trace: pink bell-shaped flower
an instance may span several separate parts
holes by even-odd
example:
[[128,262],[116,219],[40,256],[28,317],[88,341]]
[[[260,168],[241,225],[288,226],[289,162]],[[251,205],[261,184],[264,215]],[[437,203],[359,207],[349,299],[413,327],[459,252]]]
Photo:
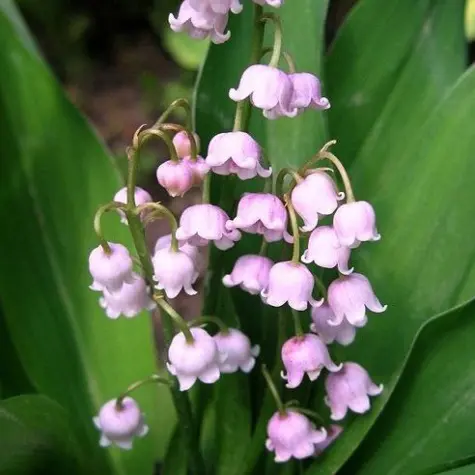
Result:
[[272,260],[264,256],[254,255],[243,255],[237,259],[231,273],[224,276],[222,280],[223,284],[227,287],[239,286],[245,291],[254,295],[258,294],[267,287],[269,279],[269,273],[273,264]]
[[279,8],[284,2],[284,0],[253,0],[254,2],[255,3],[263,6],[267,4],[268,5],[275,8]]
[[376,228],[376,219],[373,207],[367,201],[357,201],[342,205],[335,213],[333,221],[333,226],[340,242],[342,245],[353,248],[358,246],[360,242],[371,241],[378,241],[381,237]]
[[296,336],[286,341],[282,347],[281,355],[286,374],[281,371],[281,377],[287,381],[286,388],[295,388],[299,386],[303,380],[306,373],[311,381],[316,380],[324,367],[331,372],[340,371],[341,365],[336,365],[332,360],[326,346],[318,336],[313,334],[306,334],[302,336]]
[[383,390],[383,385],[377,385],[373,383],[366,370],[358,364],[353,362],[347,362],[339,372],[330,374],[326,377],[325,386],[327,395],[324,401],[331,410],[331,419],[337,421],[341,420],[346,416],[348,409],[356,413],[361,414],[366,413],[370,408],[370,401],[368,396],[378,396]]
[[[138,206],[153,201],[151,195],[145,190],[139,187],[135,187],[134,194],[134,199],[136,206]],[[113,201],[121,203],[127,204],[127,189],[128,188],[124,187],[117,192],[114,197]],[[118,210],[118,214],[120,215],[122,224],[127,224],[127,220],[125,214],[122,210]],[[145,213],[141,213],[141,218],[145,217]]]
[[101,245],[97,247],[89,254],[89,270],[93,278],[93,282],[90,289],[99,291],[106,290],[111,293],[119,291],[124,283],[133,281],[133,262],[129,252],[126,247],[120,244],[108,242],[109,246],[111,250],[111,254],[106,253]]
[[293,85],[293,93],[291,103],[292,107],[297,108],[301,112],[308,108],[323,110],[331,108],[329,100],[321,95],[321,87],[319,79],[313,74],[302,72],[304,73],[295,73],[288,75]]
[[334,314],[334,319],[330,320],[330,325],[340,325],[345,318],[352,326],[363,327],[367,323],[366,308],[376,313],[382,313],[387,309],[387,305],[382,305],[376,296],[368,279],[360,273],[353,273],[347,276],[341,276],[332,282],[328,289],[328,303]]
[[267,169],[263,168],[260,162],[261,161],[262,151],[258,143],[246,132],[237,131],[235,132],[221,133],[212,138],[208,148],[208,154],[206,158],[206,162],[215,174],[224,175],[236,174],[240,179],[245,180],[253,178],[257,175],[266,178],[270,176],[272,172],[271,168]]
[[[188,157],[192,154],[192,149],[189,137],[187,133],[183,131],[180,131],[174,136],[172,141],[176,151],[179,158],[183,158]],[[198,151],[200,142],[197,134],[193,132],[193,137],[194,137],[197,149]]]
[[326,173],[322,171],[315,171],[309,175],[294,187],[291,193],[291,202],[297,214],[303,219],[304,223],[302,230],[306,232],[311,231],[317,226],[319,217],[332,214],[338,208],[338,201],[344,198],[344,193],[339,193],[336,187],[334,180]]
[[100,446],[107,447],[113,444],[123,449],[128,450],[132,449],[132,442],[134,437],[144,437],[148,432],[148,427],[144,422],[143,416],[138,405],[134,399],[130,397],[125,397],[121,402],[120,407],[117,407],[117,399],[109,401],[102,406],[97,417],[92,418],[95,425],[101,432]]
[[277,412],[270,419],[267,426],[267,433],[266,448],[270,451],[275,452],[275,462],[287,462],[290,458],[303,459],[312,456],[316,449],[316,445],[325,441],[327,437],[327,432],[323,427],[317,430],[312,422],[304,415],[292,409],[287,409],[285,413]]
[[327,437],[322,443],[317,443],[315,447],[316,449],[314,455],[317,456],[324,452],[339,436],[343,431],[343,429],[340,425],[332,424],[327,431]]
[[130,318],[137,315],[144,310],[153,310],[157,304],[150,298],[146,284],[144,280],[140,275],[133,273],[131,283],[124,283],[120,290],[111,294],[106,290],[103,291],[103,295],[99,300],[99,304],[105,311],[107,316],[112,319],[116,319],[121,315]]
[[239,0],[188,0],[191,7],[198,11],[210,10],[216,13],[225,14],[230,11],[233,13],[237,14],[241,12],[243,8]]
[[156,288],[160,290],[164,290],[168,298],[173,299],[179,294],[182,289],[189,295],[194,295],[198,292],[192,287],[198,276],[193,260],[188,254],[181,250],[175,251],[170,248],[164,248],[158,250],[154,255],[152,259],[154,270],[154,278],[158,283]]
[[176,232],[177,239],[180,241],[180,245],[186,242],[194,246],[206,246],[209,241],[213,241],[217,248],[222,250],[226,250],[233,247],[234,243],[241,238],[241,233],[236,230],[227,230],[225,224],[229,221],[229,217],[220,207],[210,204],[197,204],[189,207],[185,209],[180,218],[180,225]]
[[228,20],[228,13],[223,14],[214,12],[211,8],[195,9],[191,6],[189,0],[184,0],[181,5],[177,17],[171,14],[168,19],[171,29],[176,32],[186,32],[191,38],[198,39],[204,39],[209,37],[212,42],[216,44],[221,44],[228,40],[232,34],[229,31],[225,33]]
[[345,319],[338,325],[333,325],[329,323],[335,319],[334,313],[326,301],[322,306],[313,308],[311,313],[312,319],[312,323],[310,327],[311,331],[318,334],[322,341],[326,344],[330,344],[335,341],[342,345],[346,346],[350,344],[354,341],[356,333],[356,328],[353,326]]
[[220,353],[214,339],[203,328],[191,328],[190,330],[194,339],[194,343],[188,343],[183,333],[176,334],[171,343],[168,352],[169,363],[167,363],[167,367],[170,373],[177,377],[181,391],[185,391],[191,388],[197,379],[205,383],[210,384],[215,382],[219,379],[220,375],[219,365],[225,360],[226,356]]
[[[203,255],[198,247],[189,244],[185,242],[185,243],[180,244],[179,249],[181,251],[188,255],[192,260],[197,273],[202,276],[206,268],[206,261]],[[172,239],[171,234],[166,234],[157,239],[154,249],[154,254],[160,250],[165,248],[169,249],[171,245]]]
[[190,157],[192,156],[187,156],[182,159],[188,166],[192,172],[192,178],[193,176],[192,185],[195,186],[200,186],[210,169],[205,160],[201,156],[197,156],[195,161]]
[[255,366],[255,360],[261,351],[259,345],[252,346],[248,337],[239,330],[230,328],[227,333],[220,332],[213,337],[221,354],[226,355],[226,359],[218,365],[222,373],[233,373],[240,369],[245,373],[249,373]]
[[341,245],[332,226],[320,226],[313,230],[310,236],[307,249],[302,256],[301,260],[307,264],[313,262],[317,265],[324,268],[331,268],[338,267],[339,272],[346,275],[352,272],[353,268],[349,269],[348,264],[351,251],[350,248]]
[[157,169],[156,174],[158,182],[168,193],[171,197],[182,196],[190,190],[193,185],[194,179],[193,172],[188,163],[183,160],[178,161],[168,160],[160,165]]
[[289,306],[294,309],[300,311],[306,310],[309,303],[313,307],[321,305],[323,300],[317,301],[313,299],[312,294],[314,286],[314,278],[310,271],[302,264],[289,261],[275,263],[269,272],[269,282],[267,287],[261,293],[262,300],[267,304],[278,308],[288,302]]
[[240,200],[237,209],[236,217],[232,220],[227,221],[225,229],[232,230],[240,229],[251,234],[262,234],[267,242],[274,242],[283,239],[289,243],[293,243],[293,238],[287,231],[287,212],[283,203],[277,196],[269,193],[245,193]]
[[269,119],[274,119],[282,116],[293,117],[297,115],[298,109],[291,105],[293,90],[292,83],[287,74],[280,70],[274,67],[260,64],[250,65],[244,72],[237,89],[232,88],[229,92],[229,97],[236,102],[241,101],[249,97],[254,106],[263,110],[263,115]]

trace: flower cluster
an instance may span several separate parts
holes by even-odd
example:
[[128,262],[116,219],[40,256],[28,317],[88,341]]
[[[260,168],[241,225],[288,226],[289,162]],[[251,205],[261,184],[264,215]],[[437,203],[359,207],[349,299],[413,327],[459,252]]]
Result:
[[[229,91],[230,98],[238,102],[234,130],[218,133],[209,142],[206,155],[199,156],[199,138],[190,128],[166,123],[163,117],[150,129],[139,129],[129,150],[129,160],[133,179],[139,147],[150,137],[160,137],[169,147],[170,159],[156,169],[157,182],[173,197],[185,195],[193,186],[204,184],[203,202],[187,207],[178,219],[162,204],[154,202],[149,194],[130,180],[126,189],[119,190],[111,203],[98,211],[94,224],[101,244],[89,255],[89,268],[92,278],[91,289],[102,293],[99,302],[109,318],[132,317],[143,311],[159,307],[178,330],[168,344],[167,378],[152,377],[153,381],[176,384],[178,396],[198,383],[213,384],[224,374],[240,371],[248,374],[254,367],[260,350],[239,328],[230,328],[216,316],[202,316],[186,323],[169,302],[181,294],[196,295],[196,281],[208,270],[201,249],[211,244],[225,252],[248,234],[262,236],[260,251],[240,256],[221,279],[225,287],[237,287],[254,296],[264,305],[288,308],[294,319],[295,334],[281,342],[282,377],[289,389],[298,388],[307,378],[311,383],[323,378],[330,420],[341,421],[349,411],[362,415],[370,409],[370,398],[379,394],[384,388],[373,383],[367,371],[355,362],[337,362],[332,354],[332,344],[349,345],[368,321],[367,311],[382,313],[386,308],[377,298],[367,277],[355,271],[350,264],[351,255],[362,243],[380,240],[374,209],[370,203],[355,199],[350,179],[342,163],[330,150],[333,141],[324,145],[312,159],[299,169],[282,169],[275,178],[263,149],[252,135],[242,129],[242,107],[245,100],[262,110],[265,118],[293,117],[307,109],[327,109],[331,104],[321,95],[319,78],[307,73],[285,73],[276,67],[280,54],[280,43],[275,42],[270,65],[254,64],[245,70],[237,88]],[[266,369],[263,373],[279,409],[268,422],[266,446],[278,463],[317,455],[327,448],[343,429],[335,424],[317,428],[312,418],[316,413],[291,403],[283,404]],[[177,17],[169,16],[172,28],[198,38],[209,36],[216,44],[225,41],[230,33],[225,31],[229,13],[240,13],[242,6],[239,0],[184,0]],[[100,444],[130,448],[134,436],[143,436],[148,430],[136,403],[129,395],[139,381],[117,399],[105,404],[94,421],[102,433]],[[208,182],[211,175],[233,175],[237,180],[267,179],[262,192],[243,192],[232,215],[209,201]],[[137,253],[135,258],[124,245],[105,240],[100,226],[101,213],[114,209],[131,231]],[[158,239],[151,253],[146,247],[142,230],[152,219],[169,219],[171,233]],[[273,242],[292,249],[292,258],[274,262],[267,254],[267,249]],[[327,288],[312,269],[315,264],[333,276]],[[254,0],[258,4],[280,7],[281,0]],[[210,323],[216,324],[219,330],[213,334],[205,326]],[[302,323],[309,311],[311,318],[305,332]],[[301,242],[308,244],[301,253]]]

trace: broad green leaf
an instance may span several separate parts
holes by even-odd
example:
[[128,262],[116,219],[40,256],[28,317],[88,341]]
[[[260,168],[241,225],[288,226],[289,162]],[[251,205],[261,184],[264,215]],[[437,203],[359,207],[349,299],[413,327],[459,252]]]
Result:
[[474,475],[475,473],[475,464],[471,464],[473,465],[468,465],[450,470],[449,470],[442,472],[435,472],[429,475]]
[[[70,412],[74,426],[87,445],[91,462],[101,473],[134,471],[145,474],[152,473],[154,459],[164,453],[171,413],[167,390],[150,387],[142,389],[137,396],[151,424],[151,432],[147,438],[137,441],[135,451],[125,454],[115,449],[103,450],[98,447],[99,434],[92,424],[92,417],[103,403],[116,396],[135,380],[146,377],[155,370],[155,356],[150,319],[144,314],[134,319],[114,321],[107,319],[97,302],[98,295],[88,289],[90,282],[87,266],[88,253],[97,245],[92,228],[92,219],[97,206],[109,201],[121,184],[107,154],[85,121],[70,103],[39,57],[23,45],[4,10],[0,10],[0,69],[2,73],[0,84],[0,140],[2,144],[0,211],[3,228],[0,238],[0,259],[2,266],[0,277],[0,294],[8,330],[26,372],[37,390],[56,400]],[[115,216],[105,221],[105,232],[110,239],[128,244],[127,231]]]
[[[297,0],[284,4],[278,12],[281,17],[283,28],[284,49],[290,53],[295,62],[298,72],[310,72],[321,78],[323,95],[329,94],[330,89],[327,85],[326,77],[322,70],[322,61],[324,46],[324,27],[328,5],[328,0]],[[326,122],[328,111],[319,111],[309,110],[295,118],[283,118],[278,120],[266,121],[267,152],[276,174],[281,169],[289,166],[298,167],[304,163],[319,150],[326,140],[327,129]]]
[[42,473],[65,473],[72,474],[86,473],[85,469],[86,457],[81,452],[77,441],[72,433],[68,415],[64,409],[52,400],[40,395],[24,395],[0,401],[0,442],[2,453],[0,460],[0,475],[34,475]]
[[386,98],[396,82],[405,60],[409,55],[420,32],[424,27],[431,0],[404,0],[385,2],[378,0],[360,0],[351,11],[340,29],[332,46],[325,65],[326,90],[332,106],[329,112],[329,123],[332,137],[338,140],[338,152],[350,160],[357,151],[376,120],[385,103]]
[[[346,352],[347,359],[355,359],[368,367],[374,378],[386,384],[386,391],[369,415],[357,419],[346,429],[337,446],[321,463],[315,463],[308,475],[333,474],[358,445],[382,409],[398,378],[417,331],[427,318],[468,299],[474,294],[475,284],[471,267],[474,251],[473,243],[469,232],[461,233],[453,230],[464,229],[470,221],[473,188],[470,183],[473,164],[471,157],[474,138],[468,125],[475,102],[474,86],[475,76],[472,71],[464,76],[440,103],[427,122],[417,128],[418,139],[408,140],[403,154],[391,158],[399,163],[388,173],[382,173],[384,158],[370,154],[360,157],[352,168],[357,195],[375,204],[383,238],[380,243],[363,247],[354,253],[353,259],[356,269],[369,276],[380,299],[390,307],[384,315],[370,317],[370,324],[359,332],[357,340]],[[461,15],[454,5],[452,11],[441,1],[434,12],[434,18],[442,18],[446,15],[445,21],[434,21],[438,33],[432,37],[444,42],[461,32]],[[451,76],[434,75],[435,86],[424,80],[418,99],[423,97],[425,89],[437,87],[443,91],[450,82]],[[444,59],[438,57],[439,62],[457,66],[452,60],[453,50]],[[413,54],[424,57],[424,48],[418,47]],[[360,176],[359,166],[366,170],[365,176]],[[393,127],[401,127],[402,118]],[[426,75],[433,74],[428,67]],[[450,11],[453,19],[448,21]],[[448,166],[447,157],[452,157]]]
[[473,428],[471,417],[475,410],[473,391],[475,384],[475,361],[467,356],[472,348],[475,331],[475,303],[471,303],[434,319],[421,331],[403,374],[385,410],[358,452],[359,467],[342,473],[372,475],[418,473],[435,465],[475,455],[472,436]]

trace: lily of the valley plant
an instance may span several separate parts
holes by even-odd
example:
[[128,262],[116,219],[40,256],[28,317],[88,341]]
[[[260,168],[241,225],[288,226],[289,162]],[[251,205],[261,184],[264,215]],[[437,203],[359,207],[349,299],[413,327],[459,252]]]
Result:
[[[130,394],[147,382],[169,385],[188,449],[194,454],[190,470],[199,474],[205,471],[192,423],[191,406],[187,391],[197,384],[211,384],[237,371],[249,373],[260,368],[275,402],[275,412],[268,421],[266,439],[261,442],[279,463],[315,456],[331,448],[331,444],[344,428],[344,420],[349,412],[363,414],[370,410],[370,398],[381,394],[383,386],[374,383],[364,367],[354,361],[340,361],[333,349],[339,345],[351,345],[360,329],[369,323],[367,311],[380,314],[387,308],[377,299],[369,279],[351,266],[351,254],[361,246],[380,241],[374,210],[370,203],[356,198],[344,164],[330,151],[335,140],[325,144],[299,169],[284,168],[275,177],[260,143],[246,131],[252,107],[260,110],[267,121],[304,114],[324,114],[331,101],[322,96],[319,78],[309,73],[296,70],[290,55],[282,51],[283,33],[278,13],[263,13],[264,3],[279,10],[282,0],[255,0],[255,27],[264,24],[274,30],[273,48],[258,44],[250,65],[229,91],[229,98],[237,103],[233,130],[223,130],[210,141],[207,152],[200,155],[199,138],[192,129],[190,111],[186,101],[180,99],[174,102],[152,127],[138,129],[128,150],[129,169],[127,187],[118,191],[112,201],[98,209],[94,223],[99,245],[89,255],[89,267],[92,278],[91,289],[99,293],[99,303],[109,318],[134,317],[143,310],[161,309],[163,329],[168,353],[167,376],[154,375],[133,384],[116,398],[105,403],[94,420],[100,433],[100,445],[132,449],[134,438],[147,436],[146,418]],[[260,357],[260,341],[252,341],[238,328],[230,328],[216,315],[198,315],[188,323],[173,309],[173,302],[181,293],[196,294],[195,282],[208,271],[202,248],[211,245],[225,252],[250,233],[262,236],[262,246],[253,254],[241,255],[222,279],[222,284],[260,297],[261,305],[276,307],[290,306],[295,334],[281,344],[281,375],[290,391],[298,388],[307,377],[311,382],[323,377],[328,415],[318,414],[315,407],[304,407],[296,401],[283,402],[275,381],[265,367],[270,363]],[[184,0],[176,17],[170,14],[169,22],[174,31],[185,31],[194,38],[209,38],[217,44],[227,41],[231,33],[226,31],[228,14],[239,14],[242,8],[239,0]],[[172,197],[185,195],[192,187],[203,186],[203,202],[186,208],[179,220],[161,203],[153,202],[149,193],[136,185],[140,148],[153,137],[162,140],[168,148],[170,159],[157,167],[157,181]],[[242,194],[233,217],[210,200],[210,180],[213,175],[234,175],[241,180],[261,180],[263,192]],[[134,251],[105,237],[100,223],[103,213],[116,212],[129,229],[135,246]],[[146,247],[144,229],[151,220],[163,218],[169,221],[172,233],[159,239],[152,252]],[[291,259],[274,262],[267,254],[274,242],[291,250]],[[327,289],[311,270],[316,266],[334,270],[336,276]],[[183,107],[189,116],[185,127],[166,121],[176,107]],[[268,65],[261,60],[269,50],[272,54]],[[338,424],[322,424],[327,416]],[[308,309],[311,314],[311,322],[306,319]],[[279,67],[283,58],[286,70]]]

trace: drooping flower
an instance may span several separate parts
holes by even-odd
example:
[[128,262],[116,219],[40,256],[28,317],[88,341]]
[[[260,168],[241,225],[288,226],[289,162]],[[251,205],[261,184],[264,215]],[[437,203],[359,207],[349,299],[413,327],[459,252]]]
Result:
[[259,345],[252,346],[248,337],[239,330],[230,328],[227,333],[220,332],[214,336],[218,349],[226,358],[219,366],[221,373],[233,373],[240,369],[245,373],[249,373],[255,366],[255,360],[261,351]]
[[334,319],[330,320],[330,325],[340,325],[345,318],[352,326],[363,327],[367,323],[366,308],[376,313],[382,313],[387,309],[387,305],[382,305],[376,296],[368,279],[360,273],[353,273],[346,276],[341,276],[332,282],[328,289],[328,303],[334,314]]
[[309,175],[294,187],[291,193],[291,202],[297,214],[303,219],[304,223],[302,230],[306,232],[311,231],[317,226],[319,217],[332,214],[338,208],[338,201],[344,198],[344,193],[339,193],[336,187],[334,180],[326,173],[322,171],[315,171]]
[[194,265],[193,259],[186,253],[180,250],[175,251],[170,248],[162,248],[155,252],[152,260],[154,271],[154,278],[157,282],[156,288],[160,290],[164,290],[168,298],[173,299],[179,294],[182,289],[189,295],[194,295],[197,293],[192,285],[198,277],[198,273]]
[[181,4],[177,18],[171,13],[168,18],[171,29],[176,32],[186,32],[191,38],[198,39],[204,39],[209,37],[212,42],[216,44],[221,44],[228,40],[232,34],[228,31],[225,34],[228,18],[228,13],[223,14],[214,12],[211,8],[195,9],[191,6],[189,0],[185,0]]
[[270,451],[275,452],[275,462],[287,462],[290,458],[303,459],[312,456],[316,449],[316,444],[320,444],[326,440],[327,436],[327,432],[323,427],[317,430],[312,422],[305,416],[295,410],[289,409],[284,413],[276,412],[269,421],[267,427],[267,433],[266,448]]
[[339,436],[343,431],[343,429],[340,425],[332,424],[327,431],[327,438],[323,442],[315,444],[315,451],[314,455],[317,456],[324,452]]
[[[136,206],[138,206],[153,201],[151,195],[145,190],[139,187],[135,187],[134,194],[134,199]],[[116,202],[127,204],[127,188],[125,187],[118,191],[115,195],[113,200]],[[127,220],[125,214],[122,210],[118,210],[122,223],[127,224]],[[141,218],[145,217],[145,213],[141,213]]]
[[236,102],[241,101],[249,97],[254,106],[263,110],[263,115],[269,119],[275,119],[282,116],[293,117],[297,115],[298,109],[291,105],[293,90],[292,83],[287,74],[280,70],[274,67],[260,64],[250,65],[244,72],[237,89],[231,88],[229,92],[229,97]]
[[[179,250],[183,252],[189,256],[192,260],[197,273],[202,276],[206,268],[206,261],[199,248],[191,245],[185,242],[179,245]],[[171,234],[166,234],[157,239],[154,249],[154,254],[158,251],[165,248],[170,248],[172,240]]]
[[206,159],[206,163],[210,166],[213,172],[220,175],[236,174],[240,179],[245,180],[253,178],[257,175],[266,178],[272,174],[272,168],[264,169],[260,163],[262,154],[261,146],[246,132],[237,131],[235,132],[221,133],[215,136],[210,142]]
[[310,271],[302,264],[289,261],[275,263],[269,272],[269,281],[268,285],[261,293],[262,298],[265,303],[278,308],[288,302],[289,306],[294,309],[300,311],[306,310],[309,303],[313,307],[321,305],[324,300],[316,301],[312,296],[314,285],[314,278]]
[[105,310],[107,316],[112,319],[116,319],[121,315],[130,318],[135,316],[144,310],[153,310],[156,306],[154,302],[149,296],[148,290],[145,281],[140,275],[133,273],[131,281],[123,284],[119,291],[111,293],[106,290],[103,291],[103,294],[99,301],[100,306]]
[[328,323],[335,320],[334,313],[326,301],[322,306],[313,308],[311,313],[312,319],[312,323],[310,327],[311,331],[318,334],[322,341],[326,344],[330,344],[335,341],[342,345],[346,346],[350,344],[354,341],[356,333],[356,328],[345,319],[339,325],[333,325]]
[[353,268],[349,269],[348,264],[351,251],[350,248],[341,245],[332,226],[320,226],[313,230],[309,238],[308,247],[302,256],[302,261],[307,264],[313,262],[317,265],[324,268],[331,268],[338,267],[339,272],[346,275],[352,272]]
[[[190,140],[188,135],[185,131],[180,131],[174,136],[172,141],[176,151],[179,158],[183,158],[188,157],[192,154],[192,148]],[[193,136],[195,140],[196,146],[198,152],[200,142],[197,134],[193,132]]]
[[222,281],[225,286],[228,287],[240,286],[245,291],[253,295],[258,294],[267,287],[269,279],[269,273],[273,264],[272,260],[264,256],[254,255],[243,255],[237,259],[231,273],[224,276]]
[[340,371],[341,365],[336,365],[332,360],[325,344],[317,335],[311,334],[306,334],[302,336],[296,336],[286,341],[282,347],[281,354],[286,373],[281,373],[282,378],[287,380],[286,388],[295,388],[299,386],[303,380],[306,373],[311,381],[316,380],[319,376],[323,367],[332,372]]
[[289,243],[293,243],[293,238],[287,231],[287,212],[283,203],[277,196],[269,193],[244,193],[239,202],[235,219],[226,222],[226,229],[231,230],[239,229],[252,234],[262,234],[267,242],[274,242],[283,239]]
[[319,79],[313,74],[302,72],[304,73],[295,73],[288,75],[293,85],[293,93],[291,103],[292,107],[297,108],[301,112],[306,109],[309,108],[320,110],[330,109],[330,104],[329,100],[321,95],[321,87]]
[[243,8],[239,0],[188,0],[191,7],[198,11],[208,10],[209,9],[216,13],[225,14],[230,11],[233,13],[237,14],[241,12]]
[[189,167],[188,163],[183,160],[176,161],[168,160],[160,165],[157,169],[156,174],[158,182],[168,193],[171,197],[182,196],[190,190],[193,185],[194,178],[192,169]]
[[378,241],[381,237],[376,228],[376,219],[373,207],[367,201],[357,201],[342,205],[335,213],[333,221],[333,226],[341,244],[348,247],[357,247],[361,242],[368,241]]
[[195,161],[191,156],[187,156],[182,159],[188,166],[192,172],[192,186],[200,186],[202,183],[206,175],[210,170],[210,168],[206,162],[201,156],[197,156]]
[[143,416],[138,405],[134,399],[130,397],[125,397],[118,408],[116,399],[109,401],[102,406],[97,417],[93,418],[94,425],[102,432],[99,444],[103,447],[107,447],[113,444],[123,449],[130,450],[132,446],[133,437],[144,437],[148,432],[148,427],[144,422]]
[[108,242],[111,253],[106,253],[101,245],[97,247],[89,254],[89,270],[93,278],[93,282],[90,288],[99,291],[106,290],[112,293],[119,291],[125,282],[131,282],[133,279],[133,271],[132,273],[133,263],[130,254],[126,247],[120,244]]
[[255,3],[263,6],[266,5],[266,4],[275,8],[279,8],[284,2],[284,0],[253,0],[254,2]]
[[338,421],[345,417],[348,409],[361,415],[370,409],[370,401],[368,396],[378,396],[383,390],[383,385],[377,385],[373,383],[366,370],[358,364],[353,362],[347,362],[339,372],[329,374],[326,379],[325,386],[327,395],[324,401],[331,410],[331,419]]
[[227,230],[225,226],[226,222],[229,221],[229,217],[222,209],[217,206],[209,204],[197,204],[189,207],[185,209],[180,218],[180,225],[176,232],[177,239],[180,241],[180,245],[186,242],[194,246],[206,246],[209,241],[213,241],[217,248],[222,250],[226,250],[232,247],[241,237],[241,233],[236,230]]
[[226,355],[221,354],[215,341],[203,328],[191,328],[190,330],[194,339],[194,343],[188,343],[183,333],[179,333],[175,335],[170,345],[168,352],[169,363],[167,363],[167,367],[171,374],[177,377],[181,391],[185,391],[191,388],[197,379],[205,383],[210,384],[216,382],[220,376],[220,371],[219,366],[225,359]]

